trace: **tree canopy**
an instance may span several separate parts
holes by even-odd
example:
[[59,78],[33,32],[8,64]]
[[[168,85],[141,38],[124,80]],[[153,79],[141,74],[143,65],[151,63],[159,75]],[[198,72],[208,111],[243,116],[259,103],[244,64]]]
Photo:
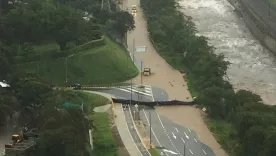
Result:
[[[178,3],[174,0],[141,0],[141,5],[145,13],[148,23],[148,29],[150,36],[158,51],[165,60],[177,69],[181,70],[186,72],[190,91],[197,97],[196,100],[201,107],[207,107],[207,116],[215,121],[223,121],[228,123],[235,129],[230,133],[219,131],[222,137],[228,135],[224,142],[220,142],[225,149],[230,155],[241,156],[270,156],[275,155],[276,146],[275,145],[275,137],[276,113],[275,106],[264,105],[260,96],[249,91],[243,90],[234,91],[233,87],[228,81],[226,73],[229,63],[225,60],[223,55],[218,55],[214,54],[214,47],[210,46],[206,37],[198,35],[195,26],[190,17],[183,15],[178,9]],[[228,126],[225,131],[230,131]]]

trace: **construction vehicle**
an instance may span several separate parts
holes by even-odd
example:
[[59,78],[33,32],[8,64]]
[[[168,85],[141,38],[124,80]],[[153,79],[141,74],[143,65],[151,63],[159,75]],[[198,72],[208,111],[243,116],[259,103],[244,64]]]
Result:
[[148,76],[151,75],[151,69],[149,68],[144,68],[143,74],[144,76]]
[[29,153],[33,148],[36,144],[36,139],[38,138],[38,134],[36,129],[30,129],[30,130],[26,127],[24,127],[20,132],[19,134],[13,134],[11,137],[12,141],[8,144],[5,144],[5,155],[8,156],[28,156]]

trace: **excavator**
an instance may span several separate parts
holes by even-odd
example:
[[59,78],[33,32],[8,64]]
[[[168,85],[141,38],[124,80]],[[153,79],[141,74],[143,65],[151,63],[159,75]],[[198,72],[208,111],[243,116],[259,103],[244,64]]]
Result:
[[23,127],[21,131],[18,134],[16,133],[11,136],[11,141],[9,144],[5,144],[5,152],[7,156],[11,155],[12,156],[15,154],[20,155],[32,147],[36,144],[36,138],[38,138],[38,134],[36,129],[28,129],[27,127]]

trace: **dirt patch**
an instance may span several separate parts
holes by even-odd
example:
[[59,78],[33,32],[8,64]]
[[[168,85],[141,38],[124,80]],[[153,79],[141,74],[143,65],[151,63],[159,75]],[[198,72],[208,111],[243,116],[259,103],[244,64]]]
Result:
[[142,122],[140,121],[136,121],[135,124],[137,129],[142,141],[143,141],[144,144],[147,149],[150,149],[151,145],[150,147],[150,140],[146,132],[146,130]]

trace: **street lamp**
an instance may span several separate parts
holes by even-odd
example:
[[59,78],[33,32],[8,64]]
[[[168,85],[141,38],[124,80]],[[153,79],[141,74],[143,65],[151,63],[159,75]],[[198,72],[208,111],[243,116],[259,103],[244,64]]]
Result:
[[184,147],[183,150],[183,156],[185,156],[186,146],[185,147],[185,142],[183,142]]

